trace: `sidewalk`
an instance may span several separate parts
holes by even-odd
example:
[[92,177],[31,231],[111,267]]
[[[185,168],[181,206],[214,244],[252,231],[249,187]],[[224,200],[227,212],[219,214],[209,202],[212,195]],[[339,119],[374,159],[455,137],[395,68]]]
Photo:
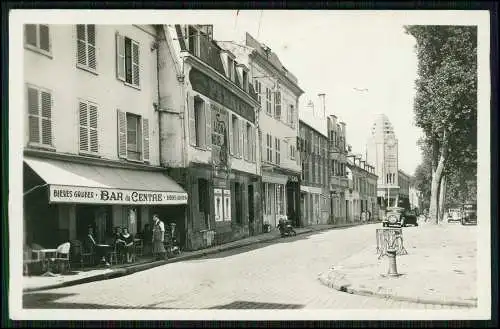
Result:
[[445,223],[438,225],[424,223],[417,227],[403,227],[404,246],[409,254],[397,256],[397,269],[400,276],[396,277],[390,277],[386,276],[389,267],[388,258],[385,256],[378,259],[376,252],[375,229],[373,233],[373,239],[364,250],[331,267],[328,271],[319,275],[318,279],[325,285],[337,290],[353,294],[368,295],[420,303],[473,307],[477,307],[477,226],[463,226],[458,223]]
[[[131,274],[140,271],[171,263],[199,258],[207,255],[251,245],[264,242],[280,239],[279,231],[273,231],[271,232],[262,234],[235,241],[221,245],[200,250],[194,251],[186,251],[175,257],[160,261],[154,261],[151,259],[143,259],[133,264],[128,264],[118,265],[106,268],[100,268],[83,271],[76,271],[69,275],[57,275],[52,277],[34,276],[23,276],[23,293],[59,288],[96,281],[109,279]],[[316,225],[311,227],[299,228],[295,228],[297,235],[304,234],[311,232],[360,225],[360,223],[351,223],[340,225]]]

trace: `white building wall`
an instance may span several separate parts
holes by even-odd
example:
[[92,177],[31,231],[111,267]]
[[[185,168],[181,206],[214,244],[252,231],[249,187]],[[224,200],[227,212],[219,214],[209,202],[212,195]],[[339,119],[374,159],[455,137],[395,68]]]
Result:
[[[157,84],[156,53],[150,49],[155,39],[155,31],[152,26],[114,25],[96,25],[96,54],[97,68],[95,73],[78,68],[76,64],[76,25],[50,25],[51,57],[47,56],[29,49],[24,51],[24,83],[50,90],[52,95],[52,122],[53,144],[57,152],[75,154],[79,154],[79,127],[78,98],[94,102],[98,105],[98,123],[99,155],[104,158],[118,160],[117,142],[117,109],[134,113],[148,119],[150,128],[150,164],[159,165],[158,150],[159,146],[158,129],[158,119],[153,107],[153,102],[157,101]],[[126,36],[139,43],[140,69],[140,88],[131,87],[116,78],[116,33]],[[28,144],[28,118],[25,114],[25,140]],[[27,113],[26,105],[23,110]]]

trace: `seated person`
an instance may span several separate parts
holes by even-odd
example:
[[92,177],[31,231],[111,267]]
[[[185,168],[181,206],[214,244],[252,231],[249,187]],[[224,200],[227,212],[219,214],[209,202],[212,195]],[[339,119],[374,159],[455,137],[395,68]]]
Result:
[[133,237],[129,232],[127,227],[124,227],[122,231],[123,232],[121,235],[121,239],[124,243],[124,251],[126,255],[127,260],[127,264],[132,262],[132,256],[134,252],[134,241]]
[[106,260],[105,255],[106,251],[105,248],[101,248],[96,242],[95,238],[94,237],[93,227],[89,225],[88,229],[88,233],[84,241],[84,250],[88,253],[96,254],[98,258],[100,258],[101,263],[106,264],[104,265],[109,266],[109,264]]
[[121,227],[115,227],[114,240],[114,246],[116,251],[118,255],[123,255],[124,253],[125,246],[125,242],[122,237],[122,231]]

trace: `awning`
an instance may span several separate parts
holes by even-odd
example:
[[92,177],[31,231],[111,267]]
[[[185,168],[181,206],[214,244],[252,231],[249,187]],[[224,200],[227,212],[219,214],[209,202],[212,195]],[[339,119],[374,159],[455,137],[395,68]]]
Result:
[[144,170],[115,168],[56,160],[25,157],[24,162],[46,182],[50,189],[49,202],[54,203],[118,204],[155,205],[186,204],[188,199],[187,192],[171,178],[160,171],[148,171]]

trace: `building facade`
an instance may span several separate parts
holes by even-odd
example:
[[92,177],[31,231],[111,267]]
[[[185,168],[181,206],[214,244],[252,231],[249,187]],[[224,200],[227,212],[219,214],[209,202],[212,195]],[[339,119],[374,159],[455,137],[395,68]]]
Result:
[[346,197],[348,206],[348,222],[355,222],[373,220],[378,219],[378,209],[376,197],[376,185],[377,177],[373,167],[365,162],[360,155],[349,155],[348,164],[349,190]]
[[301,154],[302,169],[300,190],[301,194],[301,225],[305,226],[319,224],[326,224],[330,222],[330,216],[331,212],[330,205],[330,195],[329,176],[330,170],[329,166],[328,141],[328,137],[301,120],[299,121],[299,136],[298,140],[299,150]]
[[376,175],[378,176],[377,191],[378,204],[384,209],[389,206],[396,206],[399,193],[399,188],[398,181],[399,177],[398,170],[398,141],[395,135],[393,127],[386,115],[380,114],[376,119],[372,126],[371,135],[367,143],[366,157],[368,162],[374,165]]
[[410,208],[411,207],[410,200],[410,185],[411,177],[403,171],[402,170],[398,170],[398,184],[399,188],[398,197],[398,205],[406,208]]
[[335,224],[345,223],[350,214],[348,213],[350,206],[346,197],[349,187],[349,182],[347,174],[347,156],[350,147],[346,141],[346,124],[342,122],[334,115],[330,115],[327,119],[328,143],[329,176],[330,212],[330,223]]
[[236,59],[249,67],[249,76],[253,84],[260,107],[258,118],[258,142],[260,147],[262,194],[263,223],[266,229],[276,228],[280,218],[288,218],[294,226],[299,224],[300,206],[299,192],[300,176],[300,156],[297,150],[296,142],[299,128],[298,117],[299,98],[303,93],[298,84],[297,78],[283,66],[278,57],[270,48],[253,38],[250,34],[246,33],[244,45],[231,42],[219,42],[221,47],[236,54]]
[[[187,188],[190,199],[187,221],[187,237],[189,249],[199,249],[260,233],[262,229],[261,214],[260,154],[258,138],[258,114],[260,106],[250,78],[250,67],[238,61],[234,53],[229,50],[221,48],[213,38],[212,25],[176,25],[163,27],[164,38],[158,47],[165,49],[165,60],[159,64],[160,78],[160,112],[163,135],[162,159],[170,169],[171,176]],[[175,53],[174,61],[169,63],[167,53]],[[176,90],[171,87],[175,85],[180,86]]]
[[155,107],[158,97],[157,50],[151,47],[157,40],[157,29],[150,25],[24,25],[24,71],[25,93],[23,182],[24,186],[24,231],[26,244],[36,243],[46,248],[68,241],[81,240],[85,237],[89,226],[93,228],[98,243],[103,243],[112,236],[114,227],[126,227],[134,234],[141,231],[154,212],[161,210],[167,213],[184,213],[188,193],[166,174],[166,170],[160,166],[159,122]]

